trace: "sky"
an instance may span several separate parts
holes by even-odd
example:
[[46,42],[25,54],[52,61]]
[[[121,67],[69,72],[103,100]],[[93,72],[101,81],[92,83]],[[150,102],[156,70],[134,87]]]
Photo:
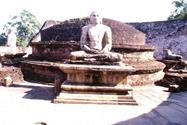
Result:
[[1,1],[0,14],[0,29],[8,20],[9,22],[10,18],[20,13],[20,11],[24,9],[27,10],[37,17],[38,20],[43,24],[44,21],[49,20],[56,20],[61,21],[66,20],[72,18],[82,17],[86,17],[89,16],[92,11],[98,11],[103,17],[112,19],[124,22],[143,22],[158,21],[167,20],[168,17],[173,9],[172,0],[0,0]]

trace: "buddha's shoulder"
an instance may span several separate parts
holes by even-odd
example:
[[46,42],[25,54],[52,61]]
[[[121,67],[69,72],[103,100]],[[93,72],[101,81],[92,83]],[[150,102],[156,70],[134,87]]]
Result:
[[[108,26],[103,24],[100,24],[98,25],[99,29],[107,30],[111,30],[112,29]],[[82,30],[87,31],[92,28],[93,28],[93,26],[89,24],[87,25],[82,27]]]
[[103,24],[101,24],[101,28],[105,29],[106,30],[110,30],[112,29],[108,26]]
[[82,30],[86,30],[90,28],[90,25],[86,25],[82,27]]
[[110,28],[110,27],[104,24],[101,24],[99,25],[105,28]]

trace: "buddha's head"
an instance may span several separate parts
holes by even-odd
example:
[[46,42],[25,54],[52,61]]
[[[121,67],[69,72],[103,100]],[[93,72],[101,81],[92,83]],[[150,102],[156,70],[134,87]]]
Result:
[[102,22],[102,18],[100,14],[98,12],[94,11],[90,14],[90,23],[93,24],[101,24]]

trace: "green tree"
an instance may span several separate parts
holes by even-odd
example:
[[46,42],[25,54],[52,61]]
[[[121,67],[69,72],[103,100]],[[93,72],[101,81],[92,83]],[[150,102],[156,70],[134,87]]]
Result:
[[168,18],[168,20],[179,19],[183,19],[187,18],[187,2],[184,0],[175,0],[175,2],[174,0],[172,4],[174,4],[174,11],[172,11],[172,13]]
[[1,33],[3,34],[0,34],[0,46],[1,46],[5,45],[7,40],[6,37],[5,33]]
[[22,10],[19,15],[13,16],[9,22],[7,22],[4,26],[4,31],[7,31],[9,28],[14,27],[16,29],[17,41],[17,45],[22,46],[26,46],[31,38],[35,35],[38,30],[40,29],[41,25],[35,16],[28,11],[26,10]]

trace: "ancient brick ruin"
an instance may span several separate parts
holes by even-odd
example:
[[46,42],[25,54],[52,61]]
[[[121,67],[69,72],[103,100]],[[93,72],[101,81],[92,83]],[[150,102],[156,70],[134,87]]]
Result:
[[[30,57],[31,60],[38,60],[43,61],[41,60],[50,61],[63,61],[68,58],[68,56],[71,51],[80,50],[79,46],[79,42],[81,30],[81,27],[87,24],[88,23],[88,19],[84,18],[85,19],[76,19],[68,20],[63,22],[51,21],[46,21],[40,31],[35,38],[33,38],[31,45],[33,49],[33,53]],[[109,19],[104,19],[103,23],[111,27],[112,27],[113,37],[113,44],[112,51],[123,53],[124,58],[124,62],[140,69],[144,70],[144,68],[148,70],[150,70],[150,72],[159,70],[162,66],[157,65],[157,62],[154,62],[153,53],[155,47],[150,45],[146,45],[145,42],[145,35],[131,26],[128,25],[120,22]],[[141,66],[141,62],[147,62],[149,63],[145,63]],[[38,42],[37,40],[39,36],[40,40]],[[143,81],[141,84],[145,84]],[[145,66],[150,68],[145,68]],[[30,75],[26,75],[26,77],[29,76]],[[25,65],[27,64],[23,64],[21,65]],[[34,72],[32,71],[30,70],[30,72]],[[148,84],[148,82],[146,79],[145,82],[147,81]],[[31,74],[33,73],[28,73]]]
[[10,85],[14,83],[12,82],[19,82],[24,80],[23,77],[22,71],[21,70],[19,66],[20,62],[20,61],[24,60],[23,56],[27,53],[25,51],[25,48],[21,47],[16,47],[17,51],[16,53],[12,53],[10,47],[1,46],[0,49],[0,84],[3,84],[5,86],[12,86]]
[[[41,80],[54,83],[55,89],[55,94],[62,93],[53,101],[58,102],[69,102],[73,102],[77,99],[69,100],[64,99],[66,95],[63,91],[69,91],[67,92],[76,91],[92,91],[96,92],[101,91],[101,86],[103,92],[109,92],[113,91],[114,93],[123,91],[126,92],[133,90],[125,87],[114,88],[114,86],[121,85],[125,85],[136,86],[148,84],[154,84],[155,81],[162,79],[164,75],[163,70],[165,66],[164,64],[157,61],[153,58],[153,55],[155,47],[154,46],[145,44],[145,34],[137,30],[133,27],[118,21],[113,20],[109,19],[104,19],[103,22],[104,24],[109,26],[112,30],[112,51],[120,53],[123,55],[123,62],[125,66],[96,65],[70,64],[66,64],[69,59],[70,52],[80,50],[79,43],[81,32],[81,28],[85,25],[89,23],[87,17],[82,19],[76,19],[68,20],[63,22],[53,21],[46,21],[40,31],[32,40],[30,44],[32,46],[33,52],[29,57],[29,58],[21,63],[21,68],[25,79],[30,79]],[[116,100],[113,102],[110,99],[110,103],[117,103],[120,101],[119,103],[126,104],[135,104],[132,100],[129,102],[125,95],[124,100],[118,100],[116,95]],[[62,83],[73,83],[73,85],[67,86]],[[102,97],[96,96],[98,100]],[[100,103],[106,103],[100,100]],[[87,97],[86,101],[86,103],[89,99]],[[84,97],[79,95],[79,97],[84,98]],[[107,101],[104,97],[103,100]],[[78,98],[73,96],[72,98]],[[89,100],[92,102],[94,100]]]
[[[154,53],[155,58],[156,58],[160,60],[166,64],[166,68],[164,70],[166,74],[165,75],[164,79],[157,83],[166,86],[172,86],[168,89],[172,91],[186,90],[187,86],[185,83],[186,83],[187,75],[186,71],[187,63],[186,61],[187,57],[186,52],[187,54],[187,47],[186,49],[187,43],[187,28],[186,30],[187,24],[187,19],[183,19],[183,20],[160,21],[156,22],[134,23],[130,24],[146,34],[146,43],[151,44],[156,46],[155,55]],[[169,49],[175,54],[181,55],[184,58],[181,60],[163,60],[163,50],[165,49]],[[176,85],[178,86],[176,87],[172,87]]]
[[186,30],[187,24],[187,19],[182,19],[184,20],[178,20],[164,21],[150,22],[134,23],[130,23],[130,25],[134,26],[134,27],[143,32],[146,34],[146,43],[148,44],[155,45],[156,48],[154,56],[158,59],[161,59],[163,54],[163,49],[169,49],[174,53],[182,55],[186,60],[187,58],[187,54],[186,56],[187,51],[187,47],[186,49],[187,43],[187,28]]

